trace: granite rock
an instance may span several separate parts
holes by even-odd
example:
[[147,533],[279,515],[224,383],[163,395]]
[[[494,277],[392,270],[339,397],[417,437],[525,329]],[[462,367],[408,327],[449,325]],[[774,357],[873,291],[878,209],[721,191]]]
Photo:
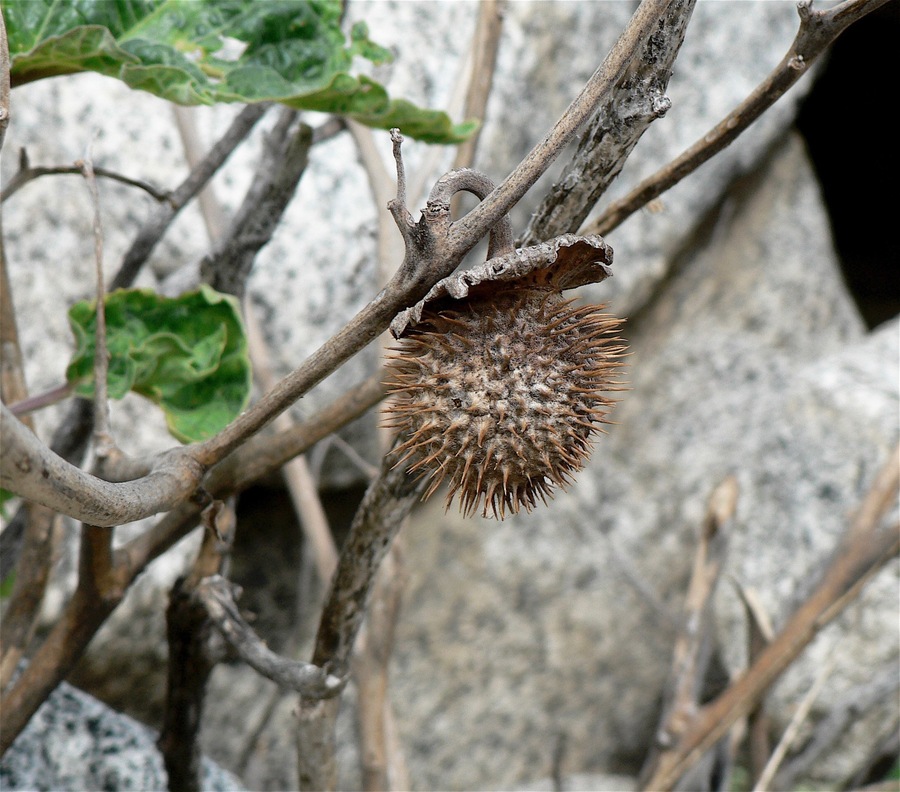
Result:
[[[554,734],[564,733],[571,772],[637,766],[648,745],[669,660],[672,632],[706,498],[723,476],[734,471],[742,487],[729,572],[760,591],[777,624],[803,589],[803,580],[819,566],[897,435],[896,325],[867,336],[840,278],[818,192],[799,142],[784,138],[808,78],[732,146],[662,198],[661,212],[637,214],[609,236],[616,252],[613,279],[579,293],[628,318],[631,386],[588,470],[546,510],[502,523],[460,520],[435,501],[419,510],[406,536],[410,585],[399,633],[392,691],[415,788],[504,788],[549,774]],[[345,134],[320,145],[276,236],[260,255],[248,287],[280,374],[288,373],[376,292],[376,214],[354,146]],[[540,139],[598,64],[633,11],[633,3],[510,3],[477,165],[498,180]],[[703,135],[779,62],[797,30],[794,4],[698,4],[668,90],[674,107],[646,133],[607,198],[615,198]],[[167,104],[106,79],[87,74],[36,83],[15,91],[6,152],[26,144],[35,164],[67,163],[81,156],[92,134],[95,162],[166,186],[187,173]],[[93,289],[90,213],[83,184],[38,179],[4,206],[4,230],[30,387],[35,392],[57,384],[69,353],[65,309]],[[373,39],[396,50],[396,63],[374,70],[394,94],[455,111],[454,84],[475,19],[475,4],[389,1],[351,3],[350,13],[368,21]],[[95,643],[93,656],[140,669],[143,713],[159,707],[164,593],[191,553],[188,544],[154,564]],[[208,747],[225,765],[234,760],[271,689],[248,670],[225,666],[214,675],[208,705]],[[851,687],[861,671],[860,654],[882,666],[897,654],[883,631],[897,615],[893,570],[875,580],[858,609],[834,628],[851,649],[835,662],[837,686]],[[140,283],[165,288],[192,284],[207,243],[199,214],[193,207],[176,222]],[[290,705],[282,700],[243,781],[251,788],[281,788],[291,782]],[[104,181],[102,196],[107,258],[111,270],[152,207],[148,198]],[[137,398],[113,407],[116,435],[130,452],[152,451],[168,443],[162,424]],[[226,211],[239,206],[269,118],[213,182]],[[350,362],[293,408],[306,415],[373,370],[377,357],[369,350]],[[451,153],[409,141],[404,147],[410,181],[428,186],[449,164]],[[718,615],[727,666],[741,668],[742,614],[723,590]],[[781,721],[815,669],[815,647],[775,691],[775,714]],[[198,108],[198,130],[208,144],[223,132],[235,108]],[[337,486],[360,481],[359,472],[331,452],[323,482]],[[348,435],[363,455],[375,459],[374,417]],[[540,183],[513,212],[514,228],[522,229],[541,194]],[[833,778],[846,771],[849,748],[831,756]],[[390,169],[388,134],[375,132]],[[57,418],[52,411],[38,420],[44,434]],[[352,725],[346,712],[340,732],[352,743]],[[1,164],[4,179],[16,165],[8,155]]]
[[[872,478],[898,439],[898,324],[867,334],[842,283],[815,183],[799,141],[788,137],[768,158],[760,172],[736,184],[680,257],[663,287],[628,323],[630,390],[616,410],[609,436],[600,439],[588,470],[548,509],[498,522],[462,519],[431,502],[414,516],[405,540],[410,583],[398,636],[393,692],[418,783],[425,788],[452,778],[454,787],[515,784],[551,762],[553,733],[565,732],[568,761],[581,770],[638,761],[651,742],[669,662],[669,652],[707,498],[725,475],[736,474],[741,491],[726,575],[758,591],[777,628],[809,589],[809,578],[823,567]],[[897,565],[882,572],[856,604],[803,655],[773,693],[770,712],[781,727],[819,669],[823,650],[834,654],[833,687],[822,699],[822,710],[877,669],[897,667]],[[816,771],[845,778],[859,754],[897,716],[895,699],[867,713],[868,730],[860,729]],[[747,634],[742,611],[724,583],[717,610],[723,660],[730,672],[739,672]]]
[[[35,790],[107,790],[143,792],[168,788],[168,778],[156,744],[157,735],[129,717],[113,710],[78,689],[64,683],[54,691],[0,761],[0,787],[9,792]],[[235,777],[214,763],[203,759],[201,787],[209,792],[238,792],[246,788]]]

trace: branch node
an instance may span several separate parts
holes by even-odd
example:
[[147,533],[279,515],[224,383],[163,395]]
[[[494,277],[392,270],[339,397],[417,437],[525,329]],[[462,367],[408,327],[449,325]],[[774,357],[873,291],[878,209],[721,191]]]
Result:
[[652,113],[655,118],[663,118],[672,107],[672,100],[666,95],[661,93],[661,95],[654,97],[651,103],[651,109]]

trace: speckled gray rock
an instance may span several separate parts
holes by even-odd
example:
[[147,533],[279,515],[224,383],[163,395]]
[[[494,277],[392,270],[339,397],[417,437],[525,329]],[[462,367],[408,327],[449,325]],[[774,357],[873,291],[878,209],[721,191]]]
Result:
[[[496,523],[441,515],[441,504],[429,504],[415,516],[406,538],[410,583],[398,637],[393,692],[418,783],[425,787],[452,780],[457,788],[514,784],[551,761],[552,734],[565,731],[568,760],[579,769],[642,756],[651,741],[668,666],[672,624],[664,613],[679,611],[706,501],[714,486],[729,473],[737,474],[741,491],[727,573],[759,591],[777,627],[805,592],[898,435],[898,325],[867,336],[840,278],[814,183],[800,143],[790,138],[759,174],[737,186],[679,261],[677,271],[651,304],[629,322],[631,389],[615,412],[609,436],[601,439],[586,474],[548,509]],[[897,567],[884,571],[836,627],[828,629],[777,689],[770,711],[782,725],[819,668],[823,647],[836,647],[833,683],[823,707],[878,668],[897,667]],[[859,751],[896,717],[896,701],[888,701],[853,738],[829,756],[828,773],[841,778]],[[726,663],[739,671],[746,630],[733,596],[721,596],[719,620]],[[637,574],[652,598],[632,583]]]
[[[425,507],[407,535],[410,579],[392,686],[415,788],[500,788],[548,775],[555,734],[565,730],[571,770],[638,761],[646,749],[668,660],[671,626],[664,609],[677,610],[693,547],[693,534],[711,487],[732,469],[741,477],[740,532],[762,537],[773,556],[780,545],[769,532],[788,527],[810,542],[804,569],[820,560],[826,548],[811,539],[832,539],[896,434],[895,351],[890,331],[867,340],[839,279],[816,189],[796,143],[765,171],[725,196],[735,179],[755,170],[792,119],[799,85],[760,124],[662,199],[663,212],[637,214],[609,237],[616,253],[615,278],[583,294],[631,317],[632,383],[610,437],[601,439],[592,467],[546,511],[502,524],[460,520],[435,503]],[[317,147],[296,199],[272,243],[262,252],[249,285],[280,374],[293,368],[375,292],[375,211],[352,142],[344,135]],[[597,65],[633,11],[632,3],[535,3],[509,4],[497,78],[477,165],[499,180],[539,140]],[[793,3],[698,4],[670,86],[673,109],[645,135],[612,191],[615,197],[693,142],[730,110],[779,61],[797,29]],[[93,129],[96,162],[168,186],[187,172],[166,104],[100,77],[81,75],[17,89],[5,154],[26,143],[35,164],[65,163],[80,156]],[[90,215],[83,184],[44,179],[30,185],[4,207],[4,227],[30,382],[35,391],[56,383],[68,354],[67,305],[92,291]],[[397,61],[377,71],[393,92],[431,106],[449,106],[453,80],[474,22],[474,3],[351,3],[350,11],[369,21],[373,39],[396,49]],[[245,743],[250,703],[260,704],[269,690],[247,670],[239,693],[230,667],[216,680],[208,704],[215,755],[228,763]],[[179,220],[141,280],[146,285],[167,282],[178,266],[187,285],[207,244],[195,209]],[[148,210],[148,199],[103,182],[108,267],[113,267]],[[277,787],[292,770],[289,704],[261,738],[262,756],[243,780],[252,788]],[[94,647],[107,658],[153,658],[134,665],[148,675],[163,649],[135,644],[143,630],[128,602]],[[159,422],[136,400],[113,411],[122,442],[133,452],[167,441]],[[128,601],[161,614],[168,584],[188,557],[184,551],[154,564]],[[798,590],[796,576],[772,586],[749,541],[733,552],[734,573],[767,591],[778,606]],[[215,181],[218,197],[229,210],[240,203],[259,142],[258,134]],[[296,406],[305,415],[372,370],[376,356],[367,351]],[[410,181],[435,179],[448,163],[449,153],[410,142],[404,148]],[[199,129],[207,142],[221,134],[235,109],[199,109]],[[739,648],[740,615],[723,600],[721,622],[728,647]],[[653,584],[657,609],[628,582],[631,567]],[[869,396],[853,386],[853,363],[880,383]],[[873,632],[896,614],[878,600],[870,606]],[[540,195],[540,184],[513,214],[520,230]],[[363,453],[372,455],[372,420],[355,436]],[[331,480],[343,484],[359,476],[350,466],[335,466]],[[375,132],[389,169],[389,137]],[[16,164],[5,156],[3,178]]]
[[[168,781],[161,756],[155,744],[157,735],[129,717],[116,712],[76,688],[63,683],[40,708],[27,727],[0,761],[0,787],[8,792],[36,790],[106,790],[143,792],[167,789]],[[202,788],[208,792],[237,792],[245,788],[229,773],[208,760],[203,760]]]
[[[261,253],[248,287],[270,345],[276,374],[285,374],[319,346],[377,291],[375,230],[376,212],[353,142],[345,134],[316,147],[299,190],[272,242]],[[502,178],[548,129],[602,59],[634,9],[627,3],[535,3],[513,3],[508,9],[495,91],[489,106],[478,164],[493,177]],[[166,187],[174,185],[188,172],[167,103],[106,78],[86,74],[29,84],[15,91],[5,154],[27,145],[33,164],[69,163],[82,156],[90,140],[96,163]],[[92,242],[87,192],[75,177],[36,180],[4,206],[4,233],[18,311],[22,317],[41,316],[42,322],[20,321],[27,377],[33,393],[57,385],[72,347],[65,316],[69,304],[92,293]],[[696,10],[670,86],[674,109],[643,138],[618,184],[629,185],[668,160],[718,121],[779,59],[797,28],[792,6],[759,2],[750,7],[703,6]],[[393,2],[352,4],[350,12],[368,21],[373,39],[394,49],[397,61],[376,71],[395,94],[437,108],[458,104],[453,88],[476,17],[472,3]],[[790,95],[751,132],[667,198],[663,214],[636,218],[612,237],[619,260],[632,262],[612,287],[624,310],[639,302],[667,267],[667,256],[682,245],[693,218],[714,204],[729,181],[754,163],[765,146],[792,118],[793,99]],[[140,283],[163,286],[178,269],[180,287],[191,286],[208,243],[198,209],[191,205],[154,253]],[[112,272],[152,206],[150,198],[120,184],[101,182],[107,267]],[[168,436],[139,399],[113,406],[122,444],[131,452],[157,448]],[[234,211],[241,202],[268,118],[214,180],[214,190],[227,211]],[[295,409],[298,416],[308,414],[366,375],[376,363],[373,350],[362,353],[302,400]],[[453,153],[410,141],[404,148],[411,183],[429,184],[448,166]],[[208,144],[220,136],[236,111],[232,106],[196,109],[199,133]],[[359,471],[346,463],[329,468],[333,484],[359,478]],[[375,455],[370,420],[354,436],[364,454]],[[539,186],[517,209],[518,229],[539,198]],[[375,132],[390,173],[391,167],[388,133]],[[16,168],[15,157],[2,158],[4,179]],[[39,415],[39,428],[52,426],[58,413]],[[424,205],[424,195],[410,195],[412,209]],[[730,79],[707,80],[707,75],[725,73]],[[409,30],[428,30],[428,36],[410,36]]]

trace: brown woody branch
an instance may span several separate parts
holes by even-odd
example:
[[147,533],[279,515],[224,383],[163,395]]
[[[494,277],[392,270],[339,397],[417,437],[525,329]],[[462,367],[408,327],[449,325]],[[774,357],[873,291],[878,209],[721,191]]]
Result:
[[790,48],[778,65],[735,110],[674,160],[643,181],[625,197],[609,205],[603,213],[578,233],[606,235],[631,215],[665,192],[729,145],[779,99],[796,82],[806,73],[812,64],[848,26],[885,4],[888,0],[848,0],[827,10],[812,11],[812,0],[802,0],[797,5],[800,18],[800,28]]
[[656,732],[657,747],[649,754],[639,779],[639,786],[645,789],[644,782],[652,775],[660,755],[659,749],[672,745],[696,714],[710,654],[712,603],[726,555],[727,547],[726,525],[733,515],[737,503],[738,491],[737,480],[729,475],[712,493],[701,530],[692,573],[685,602],[683,619],[673,650],[672,667],[666,695],[666,703],[660,725]]
[[240,589],[220,576],[215,575],[204,579],[197,587],[195,595],[217,628],[241,658],[256,671],[280,686],[296,691],[306,698],[315,699],[329,698],[340,694],[347,680],[328,672],[318,665],[288,659],[271,651],[241,616],[234,599],[240,594]]
[[242,298],[253,263],[260,249],[269,242],[293,195],[309,161],[309,151],[312,145],[312,129],[304,123],[295,123],[298,116],[296,111],[284,108],[271,132],[264,139],[261,160],[241,206],[230,223],[227,235],[217,242],[215,251],[201,262],[201,279],[216,289]]
[[[79,578],[79,587],[29,665],[0,704],[4,713],[0,730],[0,755],[6,750],[40,705],[74,665],[97,630],[116,606],[121,594],[150,563],[195,527],[203,504],[191,500],[185,502],[165,516],[150,530],[133,539],[115,553],[113,579],[105,586],[106,596],[95,596],[90,581]],[[211,473],[207,484],[216,497],[224,497],[277,470],[288,459],[307,450],[314,444],[361,415],[384,397],[384,388],[376,376],[358,386],[308,420],[273,438],[256,437]]]
[[[637,57],[640,45],[668,4],[665,0],[644,0],[607,59],[547,136],[507,179],[461,220],[451,224],[448,205],[429,202],[418,224],[401,223],[407,248],[403,263],[384,290],[298,368],[215,437],[203,443],[168,452],[161,459],[176,476],[150,476],[136,481],[112,485],[85,474],[68,470],[43,444],[25,437],[20,423],[4,408],[0,430],[13,452],[3,457],[2,485],[28,498],[93,524],[116,525],[172,508],[197,486],[201,473],[225,457],[382,332],[398,312],[419,300],[435,282],[453,271],[467,252],[502,218],[553,161],[560,150]],[[113,283],[130,277],[132,261],[146,258],[131,252],[144,249],[136,242]],[[206,182],[192,184],[195,193]],[[164,227],[172,219],[161,217]]]
[[166,701],[161,731],[157,744],[162,754],[168,778],[168,788],[174,792],[201,792],[201,753],[199,741],[207,681],[222,653],[214,640],[214,632],[205,609],[195,596],[197,586],[205,577],[219,573],[225,556],[231,549],[236,521],[233,500],[226,504],[216,500],[203,511],[203,523],[205,529],[201,546],[189,575],[176,581],[172,589],[166,614],[168,657]]
[[590,121],[569,164],[536,210],[520,242],[522,246],[531,245],[565,233],[575,232],[619,173],[643,134],[655,120],[664,116],[672,104],[666,92],[675,59],[681,47],[696,0],[676,0],[669,3],[641,44],[640,51],[628,71],[609,93]]
[[[40,177],[52,175],[83,175],[83,169],[80,165],[62,166],[29,166],[22,150],[20,160],[24,160],[24,164],[8,182],[0,194],[0,202],[4,202],[28,183]],[[146,181],[129,177],[112,170],[101,167],[95,167],[94,172],[97,177],[109,179],[123,184],[141,189],[159,202],[170,200],[170,194],[157,188]]]

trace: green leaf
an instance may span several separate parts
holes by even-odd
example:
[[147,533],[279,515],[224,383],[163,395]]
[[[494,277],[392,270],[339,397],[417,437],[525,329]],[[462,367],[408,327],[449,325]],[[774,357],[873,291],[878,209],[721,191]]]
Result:
[[0,601],[7,599],[12,593],[14,588],[16,577],[15,570],[12,570],[0,583]]
[[9,501],[16,497],[16,495],[10,491],[2,488],[0,488],[0,515],[5,519],[9,519],[5,509],[5,504]]
[[12,86],[51,76],[92,70],[122,80],[132,88],[144,90],[179,104],[191,105],[221,102],[280,102],[295,108],[349,115],[364,124],[381,128],[399,126],[405,135],[432,143],[461,143],[476,127],[475,121],[454,125],[445,113],[423,109],[403,100],[392,100],[376,81],[349,73],[355,56],[377,64],[389,61],[392,53],[370,40],[365,23],[356,23],[351,30],[349,45],[341,26],[341,0],[6,0],[4,7],[11,57]]
[[[164,409],[169,430],[178,439],[187,442],[201,441],[214,435],[234,419],[247,405],[251,388],[251,373],[245,334],[237,303],[233,297],[219,293],[206,285],[174,299],[162,297],[147,289],[118,290],[106,296],[105,305],[109,357],[108,390],[110,398],[122,398],[130,389],[148,398]],[[76,351],[65,373],[76,395],[92,398],[94,393],[94,359],[96,339],[96,303],[84,301],[76,304],[69,310],[69,319],[76,343]]]

